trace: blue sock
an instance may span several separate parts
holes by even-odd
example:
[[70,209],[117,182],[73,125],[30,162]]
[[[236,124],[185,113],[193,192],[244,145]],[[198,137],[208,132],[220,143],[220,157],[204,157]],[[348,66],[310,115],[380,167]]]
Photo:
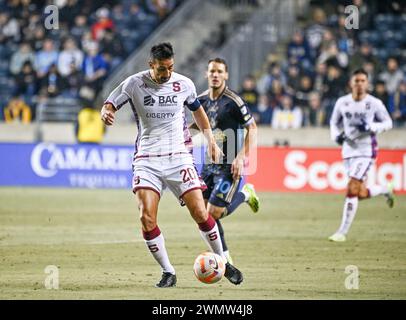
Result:
[[245,195],[240,191],[236,193],[233,198],[229,205],[226,206],[226,209],[224,213],[224,216],[227,216],[231,214],[241,203],[245,202]]

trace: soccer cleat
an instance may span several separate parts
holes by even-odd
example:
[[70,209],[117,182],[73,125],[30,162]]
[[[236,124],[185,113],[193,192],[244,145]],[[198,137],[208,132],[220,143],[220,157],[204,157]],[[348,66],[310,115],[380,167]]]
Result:
[[388,186],[389,192],[386,194],[385,194],[387,205],[388,203],[389,208],[393,208],[394,207],[395,197],[394,199],[393,185],[391,182]]
[[258,212],[260,204],[259,198],[256,193],[253,185],[251,184],[245,184],[242,189],[243,193],[248,195],[248,199],[247,202],[251,209],[254,213]]
[[236,268],[228,262],[226,264],[226,269],[224,275],[231,283],[235,285],[239,285],[243,280],[243,276],[241,272]]
[[331,241],[338,242],[342,242],[346,241],[346,236],[344,234],[338,233],[336,233],[334,234],[328,238]]
[[160,281],[160,282],[155,285],[156,287],[160,288],[175,287],[176,285],[177,279],[175,274],[172,274],[168,272],[164,272]]

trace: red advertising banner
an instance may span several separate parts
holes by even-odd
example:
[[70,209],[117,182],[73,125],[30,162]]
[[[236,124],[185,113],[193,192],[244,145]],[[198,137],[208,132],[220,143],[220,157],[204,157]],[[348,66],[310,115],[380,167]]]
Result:
[[[343,162],[341,158],[341,150],[337,148],[287,148],[259,147],[257,153],[256,170],[250,170],[254,174],[248,175],[247,180],[255,185],[255,188],[259,191],[290,192],[310,192],[339,193],[346,189],[347,177]],[[399,193],[406,194],[406,150],[395,150],[379,149],[375,165],[369,171],[367,184],[387,184],[389,181],[393,183],[395,192]],[[255,159],[250,159],[250,164],[255,163]]]

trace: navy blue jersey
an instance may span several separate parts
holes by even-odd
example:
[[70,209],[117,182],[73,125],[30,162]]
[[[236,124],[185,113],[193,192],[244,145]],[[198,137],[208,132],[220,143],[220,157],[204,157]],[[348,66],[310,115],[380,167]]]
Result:
[[199,95],[198,98],[204,108],[207,115],[215,138],[218,145],[222,150],[224,154],[223,163],[231,164],[242,147],[244,140],[244,127],[254,121],[251,112],[239,95],[226,87],[220,96],[215,100],[210,99],[208,90]]

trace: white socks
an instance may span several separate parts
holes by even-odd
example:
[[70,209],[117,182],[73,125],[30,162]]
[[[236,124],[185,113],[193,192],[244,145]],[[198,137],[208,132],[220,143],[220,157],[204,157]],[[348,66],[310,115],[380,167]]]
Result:
[[198,224],[202,238],[212,251],[217,254],[224,258],[225,258],[223,250],[220,236],[217,224],[216,222],[210,214],[206,222]]
[[357,209],[359,200],[358,197],[346,197],[344,206],[343,211],[342,221],[339,230],[337,231],[338,233],[346,235],[348,232],[354,219]]
[[165,246],[165,240],[157,225],[152,231],[148,232],[143,232],[144,239],[147,246],[149,250],[155,259],[161,267],[163,272],[167,272],[175,274],[175,268],[171,265]]

